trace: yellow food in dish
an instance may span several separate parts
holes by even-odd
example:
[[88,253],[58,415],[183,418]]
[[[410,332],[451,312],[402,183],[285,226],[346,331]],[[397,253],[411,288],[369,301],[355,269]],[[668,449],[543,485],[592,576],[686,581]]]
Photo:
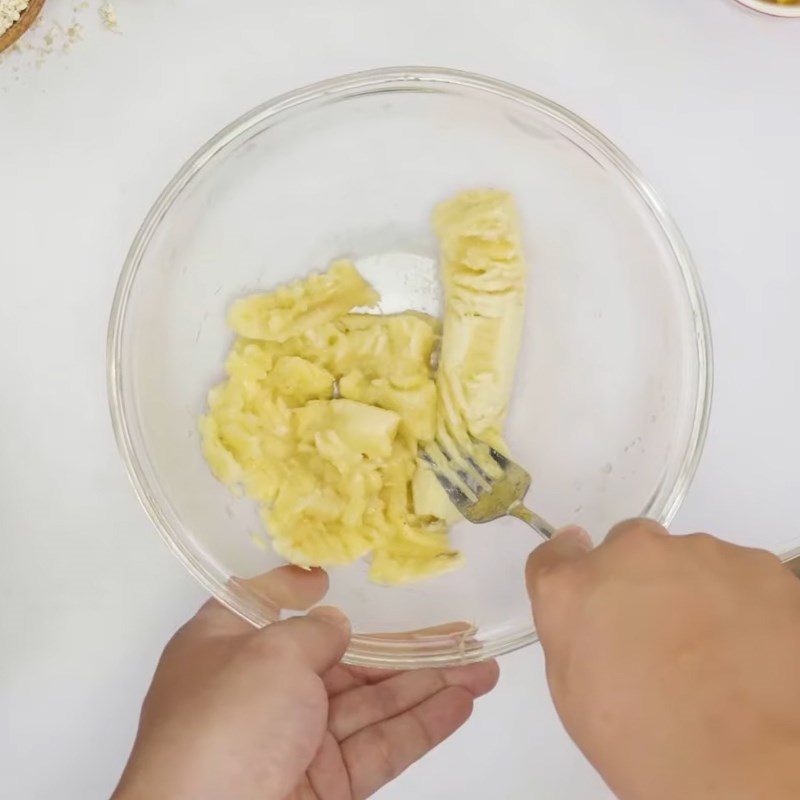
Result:
[[351,261],[340,260],[333,263],[326,273],[311,276],[270,293],[250,296],[236,301],[231,308],[228,319],[230,327],[240,336],[259,340],[283,342],[290,337],[337,318],[356,306],[373,306],[378,300],[378,295],[360,275]]
[[[472,444],[473,439],[483,440],[502,452],[507,450],[503,433],[520,345],[524,313],[526,268],[522,248],[517,211],[511,194],[493,190],[475,190],[463,192],[438,206],[434,213],[434,227],[441,243],[442,277],[445,301],[444,328],[436,382],[438,398],[437,439],[450,451],[461,449],[484,461]],[[413,482],[414,505],[418,514],[429,514],[452,522],[459,516],[429,468],[422,464]]]
[[[227,380],[208,393],[208,412],[200,419],[203,453],[216,478],[258,502],[275,550],[301,567],[346,564],[369,554],[371,580],[392,585],[436,575],[457,567],[463,559],[450,545],[447,528],[458,516],[434,477],[417,459],[422,443],[450,438],[469,448],[473,436],[505,449],[502,434],[520,338],[525,271],[520,248],[517,217],[511,197],[499,191],[466,191],[435,209],[434,225],[442,245],[442,274],[445,293],[444,334],[437,319],[414,311],[391,315],[352,313],[353,308],[374,306],[380,297],[349,261],[335,261],[327,272],[270,292],[243,298],[233,303],[228,322],[238,336],[226,360]],[[438,352],[438,372],[432,365]]]
[[[371,579],[390,585],[439,573],[460,564],[460,556],[451,549],[443,521],[415,516],[407,490],[415,471],[418,441],[433,437],[436,419],[436,392],[431,360],[441,332],[438,320],[421,314],[378,315],[346,313],[353,307],[376,301],[377,296],[350,264],[339,262],[327,272],[273,293],[238,300],[229,318],[239,335],[226,361],[227,380],[208,394],[208,412],[200,421],[204,455],[217,478],[258,501],[275,550],[293,563],[305,566],[347,564],[371,552]],[[311,315],[314,324],[299,332],[298,321]],[[320,286],[325,288],[324,298],[315,293]],[[300,308],[285,302],[290,295]]]

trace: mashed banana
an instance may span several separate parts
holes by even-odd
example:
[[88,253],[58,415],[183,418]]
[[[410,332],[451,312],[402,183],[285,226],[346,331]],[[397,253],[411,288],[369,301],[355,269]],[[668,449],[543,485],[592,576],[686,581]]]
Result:
[[525,273],[513,200],[505,193],[485,190],[462,193],[436,209],[433,222],[442,244],[445,320],[437,375],[431,365],[441,337],[439,320],[416,312],[388,315],[351,313],[353,308],[373,306],[380,298],[349,261],[336,261],[327,272],[270,292],[237,300],[231,308],[229,323],[238,336],[226,361],[227,380],[209,392],[207,414],[200,419],[203,453],[216,478],[258,502],[275,550],[293,563],[305,566],[345,564],[371,554],[370,578],[379,583],[398,584],[449,571],[462,562],[450,544],[446,528],[454,510],[431,473],[421,467],[416,454],[421,443],[450,436],[467,445],[473,435],[503,449],[502,432],[520,337]]

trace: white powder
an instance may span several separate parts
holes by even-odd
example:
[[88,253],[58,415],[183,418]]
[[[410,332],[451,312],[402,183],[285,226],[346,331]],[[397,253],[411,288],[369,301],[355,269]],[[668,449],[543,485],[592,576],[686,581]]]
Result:
[[0,0],[0,36],[13,26],[19,20],[21,15],[29,5],[29,0]]
[[356,264],[359,272],[382,296],[378,307],[381,313],[395,313],[411,309],[438,316],[442,313],[440,282],[438,276],[438,266],[435,258],[411,252],[385,252],[357,259]]

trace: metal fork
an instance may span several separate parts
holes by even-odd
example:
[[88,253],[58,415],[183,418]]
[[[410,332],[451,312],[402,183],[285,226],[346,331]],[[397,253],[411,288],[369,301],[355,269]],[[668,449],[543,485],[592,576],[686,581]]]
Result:
[[[527,471],[484,442],[472,440],[473,447],[471,452],[467,452],[453,439],[446,447],[441,441],[428,444],[420,452],[420,456],[430,467],[453,504],[468,521],[479,524],[509,515],[522,520],[546,540],[553,536],[555,528],[542,517],[525,506],[523,501],[531,482],[531,477]],[[479,453],[486,454],[492,460],[481,465],[476,457]]]
[[[487,454],[498,469],[497,475],[489,475],[494,469],[482,467],[474,457],[455,442],[446,447],[438,441],[427,445],[419,454],[423,461],[430,465],[440,484],[458,510],[468,521],[478,524],[488,522],[503,516],[510,515],[521,519],[546,540],[550,539],[555,531],[554,527],[539,515],[527,508],[522,502],[530,485],[531,477],[523,468],[483,442],[472,440],[473,445]],[[800,579],[800,551],[796,550],[784,559],[784,564]],[[450,451],[456,452],[455,458]]]

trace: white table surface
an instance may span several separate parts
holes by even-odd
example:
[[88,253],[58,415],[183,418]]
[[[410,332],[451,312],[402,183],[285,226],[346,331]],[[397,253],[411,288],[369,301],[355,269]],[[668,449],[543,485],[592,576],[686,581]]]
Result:
[[[187,156],[226,122],[274,94],[335,74],[384,65],[427,64],[470,69],[521,84],[567,105],[603,130],[633,158],[660,191],[693,248],[707,293],[715,337],[716,393],[710,436],[701,469],[674,529],[707,529],[740,540],[758,542],[765,531],[797,525],[800,372],[798,365],[800,274],[800,20],[780,21],[749,13],[727,0],[521,0],[284,1],[118,0],[119,34],[102,29],[95,0],[75,11],[77,0],[48,0],[42,26],[28,37],[34,47],[0,61],[0,367],[5,381],[0,396],[0,794],[10,800],[84,800],[107,797],[127,755],[143,692],[164,641],[203,599],[203,593],[161,544],[133,496],[111,437],[105,390],[105,332],[112,293],[130,240],[155,196]],[[470,725],[378,796],[383,800],[492,797],[496,800],[602,800],[612,795],[561,731],[547,694],[540,649],[531,648],[502,660],[503,677],[495,693],[479,703]],[[60,52],[66,36],[55,29],[52,46],[44,38],[55,20],[68,27],[74,18],[81,26],[68,53]]]

